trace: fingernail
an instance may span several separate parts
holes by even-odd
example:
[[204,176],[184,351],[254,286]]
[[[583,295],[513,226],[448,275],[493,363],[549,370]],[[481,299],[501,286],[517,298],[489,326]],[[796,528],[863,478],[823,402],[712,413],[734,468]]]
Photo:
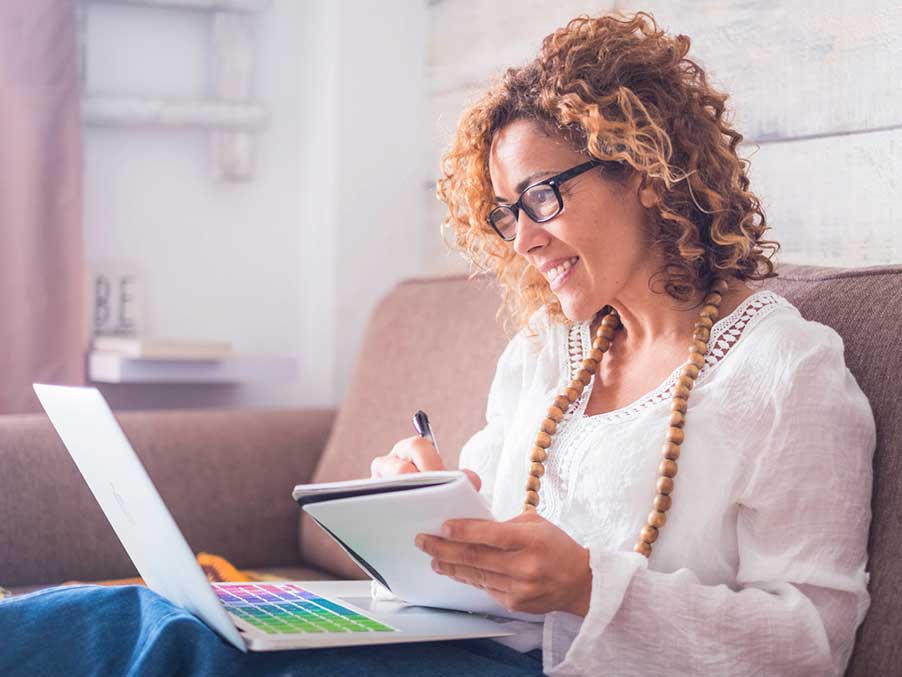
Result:
[[447,538],[451,536],[451,529],[450,525],[447,524],[443,524],[441,531],[442,535]]
[[422,534],[418,534],[415,538],[415,546],[422,550],[425,542],[425,539]]

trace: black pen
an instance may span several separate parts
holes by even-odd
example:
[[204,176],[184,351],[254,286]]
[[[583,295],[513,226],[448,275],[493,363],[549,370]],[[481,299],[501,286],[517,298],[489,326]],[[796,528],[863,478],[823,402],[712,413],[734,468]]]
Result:
[[441,456],[436,441],[430,426],[427,414],[421,410],[417,410],[413,416],[413,424],[416,431],[421,437],[430,441],[435,448],[440,458]]

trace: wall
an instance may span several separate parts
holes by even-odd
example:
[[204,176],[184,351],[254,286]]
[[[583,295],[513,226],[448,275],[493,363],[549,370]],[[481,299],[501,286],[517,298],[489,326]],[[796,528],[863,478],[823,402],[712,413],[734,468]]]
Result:
[[[118,407],[302,406],[335,405],[342,397],[370,308],[401,277],[428,272],[420,255],[428,233],[422,228],[424,203],[421,130],[425,99],[426,3],[397,0],[377,5],[359,0],[323,3],[276,0],[258,19],[256,98],[271,109],[271,126],[258,137],[256,178],[249,184],[217,183],[211,178],[207,134],[191,131],[85,129],[85,255],[88,263],[125,262],[141,273],[147,287],[146,317],[152,335],[230,340],[241,353],[285,355],[297,359],[299,378],[294,384],[240,386],[103,386],[104,392]],[[99,3],[86,5],[86,89],[91,92],[197,97],[206,92],[208,21],[203,13]]]
[[[762,200],[774,238],[783,243],[782,260],[806,263],[859,266],[902,261],[902,92],[897,85],[902,54],[902,7],[892,0],[875,0],[864,13],[854,2],[750,2],[743,0],[701,3],[688,0],[607,1],[563,0],[550,4],[537,0],[440,0],[430,5],[432,32],[429,56],[430,98],[436,123],[430,136],[431,156],[437,162],[444,140],[465,105],[506,66],[525,62],[537,52],[542,37],[581,13],[596,15],[614,9],[650,11],[667,31],[692,37],[690,55],[708,69],[713,82],[729,93],[737,129],[747,137],[739,154],[750,159],[752,188]],[[436,251],[437,266],[446,260]]]

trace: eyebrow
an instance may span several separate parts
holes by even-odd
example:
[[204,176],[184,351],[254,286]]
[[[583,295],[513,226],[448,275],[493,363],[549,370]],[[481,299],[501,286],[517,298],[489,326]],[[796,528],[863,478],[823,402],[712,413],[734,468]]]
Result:
[[[515,186],[515,190],[518,195],[528,186],[541,177],[547,175],[553,175],[557,173],[555,170],[545,170],[541,171],[535,172],[526,177]],[[497,202],[506,202],[504,199],[496,195],[494,200]]]

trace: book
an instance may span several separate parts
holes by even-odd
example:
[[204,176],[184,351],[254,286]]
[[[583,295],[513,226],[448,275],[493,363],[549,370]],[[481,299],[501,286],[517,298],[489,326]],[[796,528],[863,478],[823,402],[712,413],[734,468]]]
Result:
[[466,475],[460,471],[433,471],[380,478],[295,486],[292,498],[370,577],[407,604],[450,609],[523,620],[542,621],[541,615],[509,611],[483,590],[454,580],[433,571],[430,556],[417,548],[413,542],[418,532],[439,535],[442,524],[449,519],[495,519],[483,497],[478,494]]
[[234,355],[231,344],[227,342],[197,341],[106,336],[99,336],[94,338],[94,351],[113,353],[129,358],[177,361],[181,360],[192,361],[215,361],[225,359]]

